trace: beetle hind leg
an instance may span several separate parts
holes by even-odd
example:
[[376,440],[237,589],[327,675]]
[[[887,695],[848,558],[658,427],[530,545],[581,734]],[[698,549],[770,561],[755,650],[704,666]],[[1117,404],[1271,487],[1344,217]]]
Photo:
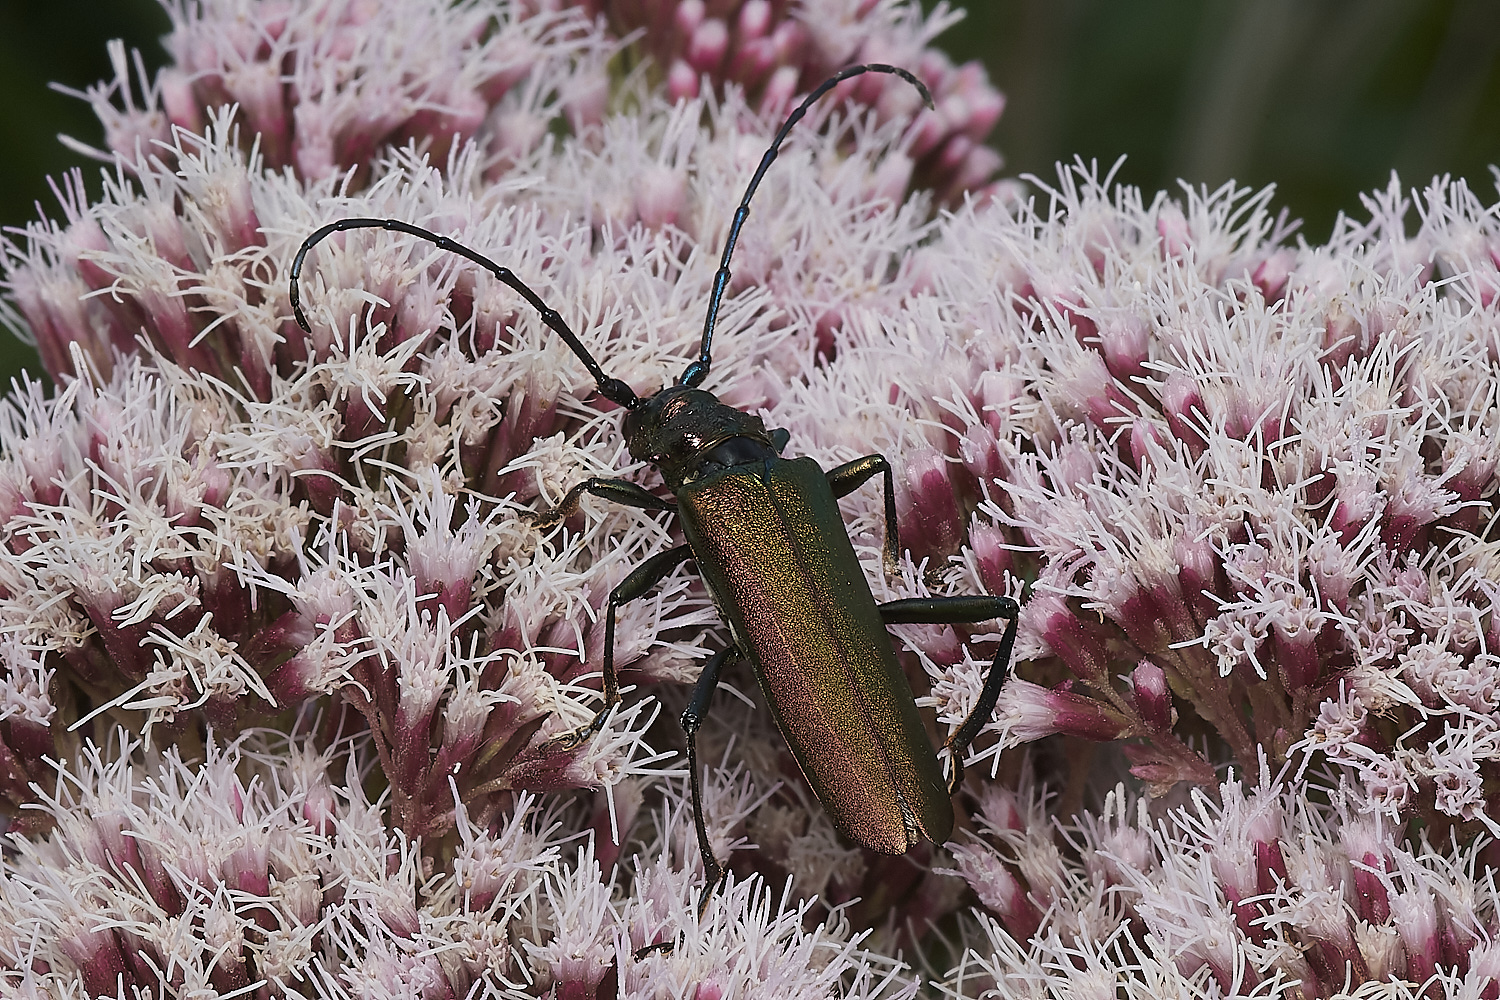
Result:
[[718,862],[710,843],[704,816],[701,785],[696,746],[696,734],[707,712],[713,694],[718,685],[721,669],[724,663],[739,651],[731,644],[708,659],[703,666],[689,702],[680,720],[686,738],[691,794],[695,828],[705,871],[705,883],[697,909],[700,919],[706,910],[709,899],[727,877],[727,869]]
[[948,790],[950,795],[957,791],[963,777],[962,757],[993,713],[1001,690],[1008,676],[1018,624],[1019,606],[1013,598],[985,595],[923,598],[892,601],[879,606],[883,622],[887,624],[952,624],[971,623],[1000,618],[1007,619],[1007,624],[995,656],[985,675],[985,681],[979,697],[969,714],[944,743],[942,749],[949,757],[952,767]]

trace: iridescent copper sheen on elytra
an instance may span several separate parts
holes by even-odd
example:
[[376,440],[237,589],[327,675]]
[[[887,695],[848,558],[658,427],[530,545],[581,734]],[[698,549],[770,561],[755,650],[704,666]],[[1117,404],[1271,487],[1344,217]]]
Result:
[[752,664],[765,697],[802,772],[835,826],[857,843],[885,854],[902,854],[923,838],[942,845],[953,830],[953,812],[946,784],[870,588],[850,542],[825,473],[812,458],[772,459],[707,473],[677,491],[679,518],[701,573],[737,646]]

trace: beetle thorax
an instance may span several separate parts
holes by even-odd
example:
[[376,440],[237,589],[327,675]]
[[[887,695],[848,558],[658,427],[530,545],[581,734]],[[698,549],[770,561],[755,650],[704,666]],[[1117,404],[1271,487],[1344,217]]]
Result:
[[669,486],[674,489],[700,475],[705,466],[724,463],[715,459],[715,451],[723,451],[726,444],[742,442],[743,446],[727,449],[729,453],[749,456],[774,455],[775,450],[761,418],[723,403],[709,391],[672,384],[645,400],[625,416],[623,431],[631,457],[649,462],[658,468]]

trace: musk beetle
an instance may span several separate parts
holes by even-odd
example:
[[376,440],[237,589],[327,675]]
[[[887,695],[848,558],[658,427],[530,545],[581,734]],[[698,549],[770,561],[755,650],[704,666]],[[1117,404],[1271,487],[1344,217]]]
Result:
[[[950,799],[962,779],[962,756],[991,715],[1007,674],[1017,628],[1018,604],[1007,596],[928,597],[877,604],[847,535],[836,501],[879,474],[883,480],[885,521],[884,566],[891,572],[900,551],[891,465],[883,455],[865,456],[825,472],[812,457],[782,458],[790,436],[699,388],[709,374],[714,323],[730,277],[729,264],[752,197],[788,133],[815,101],[845,79],[870,71],[897,75],[917,88],[930,108],[927,88],[908,71],[881,63],[848,67],[822,83],[790,114],[767,149],[736,210],[712,287],[698,355],[676,383],[641,398],[624,382],[609,377],[560,316],[508,269],[445,237],[396,220],[348,218],[323,226],[303,242],[290,271],[290,298],[297,323],[310,330],[299,303],[298,278],[307,251],[333,233],[362,228],[386,229],[416,237],[473,261],[523,297],[584,364],[602,396],[626,409],[622,431],[632,457],[656,467],[673,497],[666,499],[624,479],[591,478],[571,488],[554,509],[529,515],[538,529],[550,529],[575,512],[584,493],[627,506],[676,514],[687,542],[659,553],[631,572],[608,596],[602,670],[603,704],[591,722],[552,741],[557,749],[575,747],[597,734],[621,697],[613,656],[616,608],[642,596],[688,559],[694,560],[730,633],[729,644],[706,660],[681,720],[686,736],[696,831],[707,877],[704,902],[726,874],[710,845],[703,818],[695,738],[725,663],[735,656],[749,660],[792,753],[837,830],[878,853],[903,854],[921,839],[944,844],[955,822]],[[941,748],[951,759],[948,779],[928,738],[886,627],[890,625],[975,623],[1000,618],[1009,620],[975,707]]]

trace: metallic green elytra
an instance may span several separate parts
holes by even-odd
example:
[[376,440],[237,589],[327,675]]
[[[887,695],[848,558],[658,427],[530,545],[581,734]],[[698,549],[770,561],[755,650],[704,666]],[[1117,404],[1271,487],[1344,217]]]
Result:
[[855,842],[887,854],[902,854],[919,839],[945,843],[954,823],[949,793],[878,608],[842,522],[828,477],[812,458],[784,459],[771,457],[729,468],[718,468],[683,486],[677,493],[679,520],[704,578],[739,650],[754,664],[759,683],[796,760],[836,827]]
[[[822,83],[790,114],[764,155],[735,212],[710,298],[698,355],[675,384],[642,398],[620,380],[609,378],[561,317],[509,270],[451,240],[397,220],[354,218],[327,224],[305,240],[291,267],[290,297],[297,321],[307,330],[296,283],[309,248],[334,232],[376,227],[416,236],[474,261],[524,297],[585,365],[603,397],[627,409],[622,428],[631,456],[656,467],[673,496],[667,500],[623,479],[592,478],[574,486],[554,509],[529,515],[540,529],[551,528],[576,511],[584,493],[633,507],[676,513],[688,541],[645,560],[614,589],[608,598],[602,675],[603,705],[590,723],[552,741],[557,748],[575,747],[598,733],[620,698],[613,646],[617,608],[648,592],[684,561],[694,558],[731,636],[728,644],[706,661],[682,719],[687,745],[695,825],[707,877],[704,904],[726,871],[712,852],[702,813],[696,737],[725,662],[736,656],[749,661],[793,755],[834,825],[851,840],[875,851],[899,855],[923,839],[942,845],[953,831],[952,795],[962,778],[962,756],[991,715],[1006,677],[1016,634],[1019,606],[1010,597],[982,595],[876,602],[847,535],[836,501],[879,474],[883,480],[886,570],[891,572],[900,553],[891,466],[882,455],[865,456],[826,472],[811,458],[782,458],[789,439],[785,430],[768,430],[760,418],[725,404],[700,386],[710,372],[712,334],[730,275],[729,263],[753,195],[788,133],[816,100],[844,79],[868,72],[893,73],[915,86],[931,108],[928,90],[906,70],[880,64],[851,66]],[[948,780],[926,734],[886,627],[893,624],[978,622],[1006,618],[1006,628],[974,709],[941,748],[950,757]]]

